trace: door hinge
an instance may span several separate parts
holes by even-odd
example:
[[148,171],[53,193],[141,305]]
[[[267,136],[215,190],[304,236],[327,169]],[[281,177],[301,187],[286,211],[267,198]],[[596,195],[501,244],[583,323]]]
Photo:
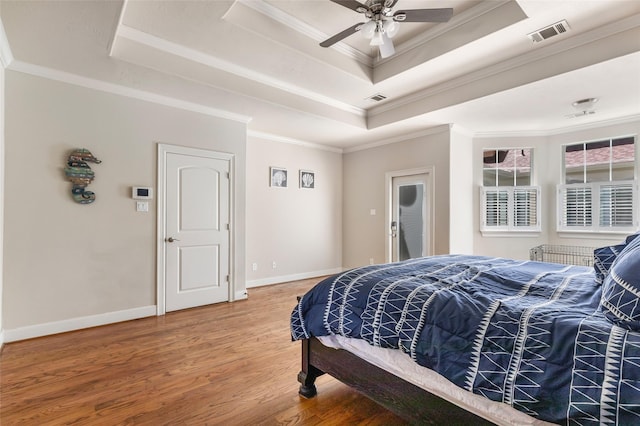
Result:
[[230,282],[230,275],[226,275],[226,282]]
[[227,223],[226,226],[226,230],[230,230],[230,224]]

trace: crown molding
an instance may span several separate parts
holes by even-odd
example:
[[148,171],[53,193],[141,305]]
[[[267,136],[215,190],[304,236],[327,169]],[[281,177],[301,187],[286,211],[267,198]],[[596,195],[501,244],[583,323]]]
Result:
[[123,0],[122,6],[119,13],[118,20],[115,26],[111,40],[108,47],[108,56],[112,58],[114,53],[113,51],[113,47],[119,35],[119,30],[123,24],[124,15],[128,6],[129,0]]
[[248,124],[252,118],[248,116],[237,114],[203,105],[177,99],[117,84],[85,77],[79,75],[53,69],[23,62],[17,60],[12,62],[8,69],[14,71],[95,90],[108,93],[136,99],[175,108],[203,114],[218,118],[221,118]]
[[441,133],[450,132],[451,127],[448,123],[444,125],[439,125],[415,132],[379,140],[374,142],[343,149],[343,153],[350,153],[393,144]]
[[14,60],[14,59],[9,43],[3,24],[0,18],[0,63],[4,68],[8,68]]
[[513,131],[477,132],[473,133],[473,137],[478,139],[485,138],[503,138],[526,137],[545,137],[554,136],[578,132],[580,131],[596,129],[608,126],[628,124],[636,122],[640,124],[640,114],[633,115],[580,124],[568,127],[541,130],[519,131]]
[[118,36],[163,52],[173,55],[251,80],[270,87],[283,91],[363,117],[367,114],[364,110],[320,94],[252,70],[212,56],[207,54],[166,40],[124,25],[119,25],[117,32]]
[[342,154],[344,149],[332,147],[315,143],[303,141],[297,139],[285,137],[269,133],[262,132],[251,130],[247,130],[247,137],[271,141],[275,142],[284,143],[320,150]]
[[546,47],[528,52],[517,57],[512,58],[456,78],[438,85],[416,92],[412,94],[370,109],[369,117],[379,115],[415,102],[483,80],[488,78],[553,56],[620,33],[640,27],[640,13],[615,22],[552,44]]
[[472,139],[475,135],[475,133],[471,130],[467,128],[460,125],[460,124],[453,123],[449,125],[452,132],[466,137],[471,137]]

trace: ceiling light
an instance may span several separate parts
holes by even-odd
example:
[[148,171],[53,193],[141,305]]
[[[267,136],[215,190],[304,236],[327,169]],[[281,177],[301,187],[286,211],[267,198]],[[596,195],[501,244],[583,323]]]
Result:
[[375,21],[369,21],[363,25],[360,30],[360,31],[365,38],[370,39],[373,37],[376,30],[377,25]]
[[382,58],[386,58],[392,56],[395,52],[394,46],[392,40],[388,37],[386,33],[383,33],[382,36],[384,43],[379,46],[379,51]]
[[392,38],[398,33],[400,26],[397,21],[391,20],[385,20],[383,24],[383,28],[386,35],[390,38]]
[[385,43],[385,39],[383,37],[383,33],[380,31],[375,31],[370,43],[371,46],[381,46]]
[[598,101],[598,98],[586,98],[573,102],[572,105],[573,107],[581,111],[589,111],[593,109],[594,108],[594,104]]
[[399,29],[399,24],[393,20],[372,19],[360,27],[360,31],[365,38],[370,39],[370,46],[378,46],[381,58],[386,58],[391,56],[396,52],[391,38],[397,34]]
[[598,100],[598,98],[587,98],[579,100],[572,103],[572,106],[580,112],[571,114],[564,116],[567,118],[576,118],[591,115],[597,113],[593,109],[595,104]]

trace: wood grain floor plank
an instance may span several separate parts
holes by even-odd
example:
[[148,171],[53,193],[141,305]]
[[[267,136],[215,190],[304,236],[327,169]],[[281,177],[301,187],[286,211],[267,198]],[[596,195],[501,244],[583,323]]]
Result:
[[296,377],[300,367],[300,343],[290,341],[289,318],[297,297],[319,280],[313,279],[251,289],[248,300],[207,306],[169,313],[162,317],[154,317],[6,344],[0,356],[0,425],[334,425],[405,425],[401,419],[331,377],[324,376],[316,380],[320,395],[310,400],[299,397]]

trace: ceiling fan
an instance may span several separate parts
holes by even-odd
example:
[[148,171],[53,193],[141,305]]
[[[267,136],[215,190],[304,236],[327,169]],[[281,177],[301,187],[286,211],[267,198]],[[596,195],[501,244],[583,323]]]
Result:
[[400,22],[446,22],[450,20],[453,14],[453,8],[422,9],[400,10],[393,13],[392,9],[399,0],[366,0],[364,4],[356,0],[329,0],[359,13],[363,14],[369,21],[358,23],[348,28],[320,43],[321,47],[328,47],[349,36],[359,31],[367,38],[371,40],[370,45],[379,47],[381,57],[385,58],[395,54],[395,49],[391,40],[398,32]]

